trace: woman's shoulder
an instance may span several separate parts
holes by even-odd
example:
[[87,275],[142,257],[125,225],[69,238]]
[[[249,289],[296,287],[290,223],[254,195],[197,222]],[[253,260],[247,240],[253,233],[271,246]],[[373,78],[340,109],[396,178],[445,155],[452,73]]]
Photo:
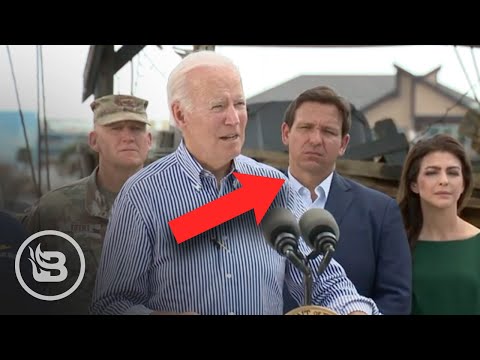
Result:
[[465,222],[466,226],[465,232],[466,230],[467,237],[472,238],[480,238],[480,229],[472,224]]

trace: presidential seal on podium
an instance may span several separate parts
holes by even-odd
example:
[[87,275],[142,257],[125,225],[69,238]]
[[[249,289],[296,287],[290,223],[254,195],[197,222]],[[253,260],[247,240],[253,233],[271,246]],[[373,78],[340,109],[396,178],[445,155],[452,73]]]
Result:
[[325,307],[312,305],[305,305],[307,306],[302,306],[294,309],[285,314],[286,315],[339,315],[334,311]]

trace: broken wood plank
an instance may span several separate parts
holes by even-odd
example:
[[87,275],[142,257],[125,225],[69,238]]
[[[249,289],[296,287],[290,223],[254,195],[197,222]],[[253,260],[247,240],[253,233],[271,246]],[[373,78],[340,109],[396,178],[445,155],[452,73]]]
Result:
[[409,148],[408,142],[404,134],[394,134],[371,142],[360,144],[350,147],[348,147],[345,153],[345,158],[353,160],[370,160],[378,156],[386,156],[384,155],[400,152],[407,152]]

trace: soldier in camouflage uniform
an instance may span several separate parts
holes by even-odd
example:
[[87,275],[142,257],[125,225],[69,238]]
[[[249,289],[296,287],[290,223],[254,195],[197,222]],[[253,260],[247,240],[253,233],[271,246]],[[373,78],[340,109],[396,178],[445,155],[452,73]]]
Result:
[[[90,176],[54,190],[46,194],[32,207],[23,221],[29,234],[45,230],[57,230],[69,235],[80,245],[85,257],[85,274],[82,282],[75,292],[60,302],[53,302],[52,309],[53,313],[87,314],[91,301],[97,268],[100,258],[110,211],[116,196],[127,179],[144,166],[151,145],[152,137],[146,125],[151,125],[146,112],[148,101],[133,96],[117,95],[110,95],[98,99],[91,104],[94,115],[94,128],[89,135],[89,146],[100,155],[98,165]],[[59,250],[58,246],[65,243],[61,238],[52,237],[47,244],[48,248],[53,247]],[[62,249],[68,260],[75,250],[65,245]],[[69,274],[77,278],[79,269],[68,268]]]

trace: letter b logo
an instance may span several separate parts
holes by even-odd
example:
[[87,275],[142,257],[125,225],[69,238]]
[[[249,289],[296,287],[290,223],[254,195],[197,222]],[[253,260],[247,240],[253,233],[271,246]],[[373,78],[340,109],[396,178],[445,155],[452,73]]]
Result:
[[[62,282],[67,278],[68,272],[67,268],[64,266],[66,262],[66,257],[62,252],[56,251],[48,251],[42,252],[39,244],[36,249],[35,256],[31,247],[29,247],[30,255],[29,259],[32,264],[32,271],[34,280],[38,282]],[[60,274],[56,275],[52,275],[52,272],[49,270],[58,270]],[[43,259],[51,261],[53,259],[57,259],[57,261],[52,263],[44,261]]]
[[[62,299],[73,293],[78,287],[82,281],[85,273],[85,260],[83,252],[77,242],[70,236],[62,232],[54,230],[45,230],[32,235],[23,242],[16,255],[15,262],[15,270],[16,276],[20,284],[26,292],[38,299],[48,301],[53,301]],[[69,242],[75,249],[78,254],[80,262],[80,271],[77,279],[73,285],[66,291],[60,294],[51,296],[38,293],[30,288],[24,281],[20,268],[20,262],[22,254],[26,247],[34,240],[43,236],[57,236]],[[35,281],[41,283],[59,283],[65,280],[68,275],[68,270],[66,266],[66,257],[61,251],[41,251],[40,244],[34,250],[29,246],[30,257],[28,259],[32,266],[32,276]]]

